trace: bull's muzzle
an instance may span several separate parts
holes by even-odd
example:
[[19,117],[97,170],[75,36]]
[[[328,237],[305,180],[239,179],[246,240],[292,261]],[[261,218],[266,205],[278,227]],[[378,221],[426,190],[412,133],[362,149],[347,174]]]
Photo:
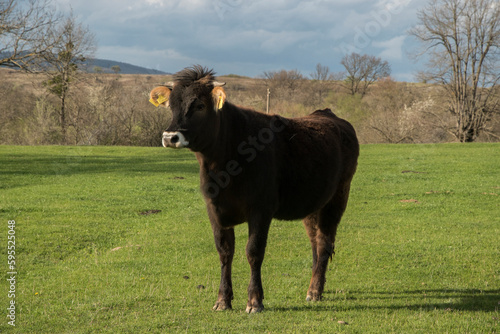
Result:
[[181,132],[164,132],[162,142],[164,147],[178,148],[182,148],[186,147],[190,144],[189,143]]

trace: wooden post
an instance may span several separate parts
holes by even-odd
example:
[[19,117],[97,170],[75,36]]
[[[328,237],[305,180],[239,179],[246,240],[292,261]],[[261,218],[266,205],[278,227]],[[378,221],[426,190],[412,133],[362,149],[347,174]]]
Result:
[[270,90],[271,89],[267,88],[267,98],[266,109],[266,113],[269,114],[270,97]]

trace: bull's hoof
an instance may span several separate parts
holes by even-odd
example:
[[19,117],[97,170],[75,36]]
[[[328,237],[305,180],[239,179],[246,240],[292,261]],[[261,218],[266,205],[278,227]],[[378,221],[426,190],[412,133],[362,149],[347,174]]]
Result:
[[256,305],[254,305],[248,304],[246,308],[246,313],[252,314],[255,313],[259,313],[263,311],[264,310],[264,306],[262,304]]
[[321,301],[322,299],[322,298],[321,294],[317,293],[310,293],[310,292],[307,294],[306,301]]
[[225,301],[221,300],[216,302],[213,308],[213,310],[218,311],[229,310],[233,309],[232,308],[230,301],[229,303]]

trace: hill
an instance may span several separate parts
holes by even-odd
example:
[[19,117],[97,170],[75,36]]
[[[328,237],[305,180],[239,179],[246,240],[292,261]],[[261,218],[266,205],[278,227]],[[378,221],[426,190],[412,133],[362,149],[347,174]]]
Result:
[[150,69],[144,67],[133,65],[128,63],[111,60],[95,58],[89,60],[86,64],[87,68],[87,72],[92,73],[96,72],[109,73],[115,73],[113,67],[118,66],[120,70],[119,73],[124,74],[148,74],[152,75],[157,74],[169,74],[160,70]]
[[[0,68],[0,144],[36,145],[43,144],[128,145],[140,146],[161,145],[159,139],[164,129],[168,127],[171,114],[170,110],[154,108],[148,101],[150,90],[155,86],[171,80],[171,75],[161,72],[115,61],[97,59],[86,69],[89,73],[81,76],[71,89],[66,118],[72,121],[66,138],[61,138],[61,126],[58,112],[60,105],[55,96],[48,95],[44,83],[48,77],[41,75],[33,75],[13,69]],[[265,112],[267,107],[267,88],[270,92],[269,112],[287,117],[301,117],[318,109],[331,108],[338,116],[350,121],[355,128],[362,143],[434,143],[454,141],[453,131],[456,122],[446,108],[446,96],[438,85],[397,82],[389,79],[376,82],[364,97],[349,95],[341,83],[333,81],[296,80],[292,82],[284,80],[269,80],[229,74],[217,77],[219,81],[226,82],[225,90],[232,103]],[[478,141],[498,141],[500,132],[500,116],[496,115],[488,124]],[[115,75],[112,66],[120,66],[120,72]],[[132,71],[140,74],[126,74]],[[99,66],[99,70],[95,72],[95,66]]]
[[[145,74],[150,75],[161,74],[159,75],[170,74],[159,70],[151,69],[123,62],[112,60],[96,58],[92,58],[87,60],[84,64],[83,68],[86,72],[93,73],[97,72],[102,73],[115,73],[114,66],[118,66],[120,70],[119,69],[118,73],[123,74]],[[0,59],[9,57],[9,52],[0,52]],[[0,68],[7,68],[7,66],[0,66]]]

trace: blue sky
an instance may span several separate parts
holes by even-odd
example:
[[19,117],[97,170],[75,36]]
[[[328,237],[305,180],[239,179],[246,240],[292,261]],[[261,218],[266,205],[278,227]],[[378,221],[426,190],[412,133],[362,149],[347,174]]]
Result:
[[214,69],[220,75],[232,73],[254,77],[261,75],[264,71],[285,69],[289,70],[296,69],[307,75],[313,72],[317,63],[328,66],[333,71],[342,71],[340,61],[344,54],[354,52],[378,56],[392,64],[392,77],[402,81],[414,81],[414,75],[421,65],[409,59],[409,53],[416,48],[415,41],[405,32],[416,23],[416,13],[428,2],[416,0],[333,0],[329,1],[311,0],[148,0],[54,0],[61,11],[69,11],[71,7],[76,17],[96,35],[98,46],[96,57],[115,60],[173,73],[191,64],[200,64]]

